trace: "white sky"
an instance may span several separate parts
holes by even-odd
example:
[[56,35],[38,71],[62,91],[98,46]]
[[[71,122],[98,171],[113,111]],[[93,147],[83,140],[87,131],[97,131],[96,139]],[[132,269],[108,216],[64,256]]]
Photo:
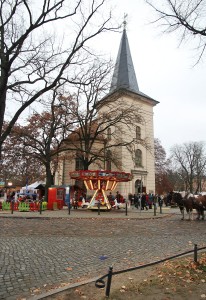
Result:
[[[193,67],[197,60],[197,53],[194,49],[194,44],[183,44],[178,49],[179,41],[179,35],[162,34],[162,28],[150,23],[156,18],[155,11],[150,8],[143,0],[108,0],[109,5],[114,7],[112,13],[120,24],[123,20],[124,13],[128,14],[127,23],[127,34],[138,83],[140,91],[160,102],[154,109],[154,136],[160,140],[168,155],[171,147],[176,144],[193,141],[205,141],[206,97],[206,89],[204,84],[206,76],[206,56],[204,63],[199,63],[197,66]],[[121,38],[121,33],[107,32],[92,40],[92,47],[103,54],[108,54],[115,62]]]
[[[179,47],[179,35],[162,34],[162,29],[156,25],[149,24],[155,17],[155,12],[142,0],[111,0],[112,5],[116,7],[114,13],[119,19],[119,23],[123,17],[124,13],[128,13],[128,18],[127,33],[132,57],[140,91],[160,102],[154,109],[154,136],[158,138],[168,154],[171,147],[176,144],[193,141],[205,141],[206,97],[205,79],[206,77],[206,58],[204,63],[200,63],[194,67],[197,57],[197,53],[194,49],[194,44],[184,44]],[[98,46],[104,52],[110,53],[112,58],[116,60],[118,50],[121,37],[121,33],[112,33],[105,34]]]

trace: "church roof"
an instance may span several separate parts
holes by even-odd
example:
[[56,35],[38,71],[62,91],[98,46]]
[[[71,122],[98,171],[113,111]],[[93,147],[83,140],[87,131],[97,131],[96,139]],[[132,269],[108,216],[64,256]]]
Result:
[[123,88],[131,90],[137,93],[139,92],[139,89],[133,64],[133,63],[130,51],[126,30],[124,28],[123,32],[117,57],[113,75],[110,90],[110,92]]
[[140,91],[138,85],[134,67],[131,54],[128,40],[126,32],[124,28],[121,40],[117,57],[116,61],[113,75],[109,94],[105,97],[107,97],[117,91],[122,90],[126,90],[134,93],[144,97],[153,101],[155,101],[155,104],[160,103]]

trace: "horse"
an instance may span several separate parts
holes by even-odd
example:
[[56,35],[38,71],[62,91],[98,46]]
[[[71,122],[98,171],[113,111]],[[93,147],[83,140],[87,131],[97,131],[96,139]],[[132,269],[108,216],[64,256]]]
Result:
[[186,210],[189,215],[189,220],[191,220],[191,216],[194,208],[197,212],[197,220],[199,220],[201,216],[202,218],[200,219],[204,220],[204,210],[206,210],[206,195],[194,195],[190,193],[186,194],[180,193],[176,193],[175,191],[172,196],[172,200],[179,206],[182,216],[182,220],[184,220],[184,208],[186,208]]
[[196,197],[194,197],[193,202],[193,206],[196,210],[198,215],[197,218],[199,220],[201,216],[203,221],[204,219],[204,210],[206,210],[206,195],[200,195]]
[[191,220],[191,215],[193,219],[192,211],[193,213],[193,196],[194,195],[190,194],[185,195],[185,193],[174,192],[173,194],[172,192],[172,202],[177,204],[179,208],[182,215],[182,220],[184,220],[184,208],[185,208],[189,216],[189,220]]

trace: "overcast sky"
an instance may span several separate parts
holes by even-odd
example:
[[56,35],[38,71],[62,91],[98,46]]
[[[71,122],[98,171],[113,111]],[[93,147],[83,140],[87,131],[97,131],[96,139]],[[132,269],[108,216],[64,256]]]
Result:
[[[206,73],[206,60],[194,67],[197,57],[197,53],[194,49],[194,44],[184,44],[179,47],[179,38],[177,34],[173,35],[165,34],[161,34],[161,28],[150,23],[155,17],[155,12],[142,0],[111,0],[111,4],[117,7],[114,11],[120,22],[123,18],[124,12],[128,14],[127,34],[138,83],[140,91],[160,102],[154,109],[154,136],[158,138],[168,154],[171,147],[176,144],[193,141],[205,141],[206,105],[206,87],[205,83]],[[111,57],[116,60],[118,50],[121,37],[121,33],[107,33],[99,46],[105,52],[111,53]]]

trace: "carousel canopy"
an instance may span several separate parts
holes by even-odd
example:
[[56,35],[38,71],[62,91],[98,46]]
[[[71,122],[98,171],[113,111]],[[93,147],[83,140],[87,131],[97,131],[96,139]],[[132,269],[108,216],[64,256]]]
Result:
[[99,180],[113,180],[117,182],[126,182],[132,180],[132,176],[130,173],[120,172],[116,172],[101,170],[79,170],[81,171],[76,171],[70,172],[70,176],[72,179],[81,180],[90,180],[94,179]]

